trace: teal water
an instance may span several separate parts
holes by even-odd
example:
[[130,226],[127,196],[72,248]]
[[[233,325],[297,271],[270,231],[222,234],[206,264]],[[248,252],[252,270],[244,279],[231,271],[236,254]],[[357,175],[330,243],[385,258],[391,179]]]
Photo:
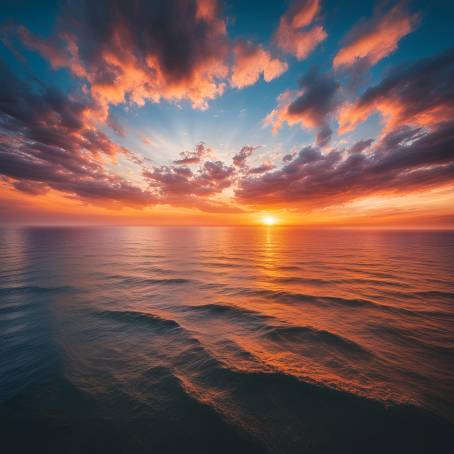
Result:
[[320,231],[274,228],[16,228],[0,229],[0,434],[5,452],[80,453],[261,452],[265,453],[394,452],[441,452],[453,443],[454,395],[454,232]]

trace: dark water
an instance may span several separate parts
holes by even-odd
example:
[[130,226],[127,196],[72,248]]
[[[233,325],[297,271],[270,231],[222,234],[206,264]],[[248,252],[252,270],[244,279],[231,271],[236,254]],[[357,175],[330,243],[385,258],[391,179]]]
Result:
[[37,228],[0,230],[0,442],[4,453],[215,453],[446,452],[453,443],[454,411],[454,232],[317,231],[277,228]]

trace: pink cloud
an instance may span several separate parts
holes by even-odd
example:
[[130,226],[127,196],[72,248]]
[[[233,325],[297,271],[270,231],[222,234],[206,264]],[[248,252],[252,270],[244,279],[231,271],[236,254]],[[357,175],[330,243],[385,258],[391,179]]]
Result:
[[270,53],[261,46],[255,44],[250,41],[243,41],[239,40],[234,47],[234,63],[232,68],[231,81],[232,86],[239,88],[254,84],[257,82],[262,74],[265,81],[268,82],[278,77],[288,69],[288,64],[277,58],[273,58]]
[[361,63],[368,67],[372,66],[396,50],[400,39],[410,33],[415,27],[418,21],[418,14],[410,13],[405,7],[405,3],[399,3],[389,10],[385,12],[377,10],[373,18],[367,21],[363,20],[354,27],[347,37],[345,46],[339,50],[333,60],[333,66],[336,70],[341,67],[350,67],[356,64]]
[[299,60],[303,59],[311,53],[319,43],[326,39],[327,34],[321,25],[316,25],[309,27],[316,18],[320,10],[320,0],[295,0],[280,20],[279,25],[274,37],[275,42],[280,49],[289,54],[293,54]]

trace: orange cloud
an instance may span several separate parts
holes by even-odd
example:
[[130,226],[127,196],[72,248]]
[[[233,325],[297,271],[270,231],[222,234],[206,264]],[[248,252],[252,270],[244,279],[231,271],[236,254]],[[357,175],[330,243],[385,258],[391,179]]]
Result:
[[401,2],[384,14],[377,12],[374,18],[368,21],[363,21],[353,28],[353,29],[347,37],[345,46],[339,50],[333,60],[333,67],[336,69],[347,66],[352,66],[360,62],[368,66],[374,65],[382,59],[396,50],[399,40],[411,32],[415,27],[419,16],[408,12]]
[[340,109],[338,114],[339,132],[342,134],[352,130],[375,112],[380,113],[384,120],[387,130],[406,124],[416,126],[429,127],[451,120],[454,116],[454,94],[451,81],[454,76],[454,52],[450,51],[442,55],[421,61],[409,67],[397,69],[376,86],[370,88],[355,102],[346,104]]
[[142,2],[127,6],[120,0],[92,2],[82,0],[76,4],[69,4],[60,22],[62,31],[57,37],[50,40],[43,40],[32,35],[21,26],[19,35],[28,47],[39,52],[50,61],[54,68],[68,67],[75,75],[86,80],[89,84],[92,96],[104,109],[106,119],[109,104],[119,104],[129,100],[141,106],[145,101],[158,102],[162,99],[172,101],[189,100],[195,108],[205,109],[209,101],[223,93],[228,72],[228,44],[225,21],[220,15],[216,0],[166,1],[165,16],[152,3]]
[[234,48],[234,63],[232,68],[231,81],[232,86],[239,88],[254,84],[259,80],[261,73],[266,83],[278,77],[288,69],[288,64],[277,58],[273,58],[269,52],[265,50],[262,46],[256,45],[250,41],[238,41]]
[[307,28],[315,19],[320,10],[320,0],[295,0],[287,11],[281,18],[274,39],[278,47],[287,53],[295,55],[297,59],[301,60],[308,56],[319,43],[326,39],[327,34],[321,25],[316,25],[311,28]]

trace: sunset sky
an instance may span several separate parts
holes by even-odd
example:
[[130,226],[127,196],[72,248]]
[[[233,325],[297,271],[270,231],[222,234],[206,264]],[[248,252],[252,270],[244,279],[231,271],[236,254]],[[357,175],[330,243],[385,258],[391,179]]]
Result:
[[14,224],[249,225],[272,219],[281,224],[320,226],[389,226],[454,228],[454,3],[447,1],[322,1],[166,0],[28,1],[1,1],[0,28],[0,223]]

